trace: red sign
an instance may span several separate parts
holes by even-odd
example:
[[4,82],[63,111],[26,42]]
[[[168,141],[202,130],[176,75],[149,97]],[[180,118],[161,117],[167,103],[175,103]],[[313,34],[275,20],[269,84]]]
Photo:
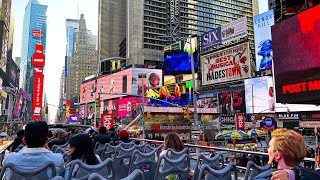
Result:
[[237,113],[236,116],[236,124],[237,130],[244,130],[245,128],[245,121],[244,114],[240,113]]
[[32,34],[33,38],[37,37],[42,38],[43,36],[43,32],[40,30],[32,30]]
[[34,78],[34,84],[33,95],[32,112],[32,120],[41,120],[42,118],[42,105],[43,93],[43,89],[44,83],[43,85],[44,80],[44,76],[42,75],[35,75]]
[[45,56],[42,54],[34,54],[32,57],[32,65],[37,67],[41,67],[45,66]]
[[37,43],[35,47],[35,54],[44,54],[43,51],[44,48],[42,44],[41,43]]
[[76,109],[70,109],[70,114],[76,114]]
[[114,127],[114,115],[112,114],[101,114],[101,122],[100,126],[105,126],[107,130],[108,129],[109,131],[109,129]]
[[43,68],[41,67],[34,67],[34,72],[33,70],[34,75],[43,75]]

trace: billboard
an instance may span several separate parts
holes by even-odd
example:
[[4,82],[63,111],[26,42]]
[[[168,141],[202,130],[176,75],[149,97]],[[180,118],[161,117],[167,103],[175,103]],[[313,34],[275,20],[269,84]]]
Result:
[[[153,106],[168,107],[173,106],[167,103],[165,103],[168,102],[174,104],[181,106],[193,105],[193,101],[192,88],[186,88],[186,83],[178,83],[176,84],[168,85],[153,89],[148,90],[146,94],[147,97],[153,99],[147,99],[149,100],[149,104]],[[157,99],[159,99],[165,101],[167,101],[165,102],[158,101]]]
[[245,92],[246,108],[246,112],[249,113],[274,113],[275,109],[275,100],[273,82],[273,78],[270,76],[264,76],[262,77],[254,78],[245,80]]
[[244,43],[239,45],[235,46],[219,51],[205,55],[201,58],[202,66],[202,85],[208,85],[218,83],[235,80],[244,79],[251,77],[250,58],[250,54],[249,43]]
[[114,115],[112,114],[101,114],[101,119],[100,123],[101,122],[100,126],[102,126],[106,127],[107,130],[109,130],[109,129],[114,127]]
[[41,38],[43,37],[43,33],[42,30],[32,30],[32,35],[33,39],[38,38],[36,39]]
[[20,70],[16,63],[14,62],[12,58],[9,58],[7,64],[6,69],[7,75],[8,73],[8,78],[9,86],[14,87],[18,87],[19,85]]
[[71,113],[70,112],[70,100],[66,100],[66,117],[69,117]]
[[[128,113],[132,111],[133,109],[133,102],[136,102],[137,106],[138,105],[142,104],[142,99],[139,97],[126,97],[122,98],[119,98],[118,101],[118,117],[124,117],[128,115]],[[147,98],[144,99],[145,103],[144,103],[146,106],[147,102]]]
[[80,123],[81,120],[80,119],[78,115],[72,114],[69,116],[69,123]]
[[222,41],[224,43],[230,42],[240,38],[246,37],[247,35],[247,17],[245,16],[236,20],[226,24],[221,27]]
[[17,117],[21,117],[21,115],[24,111],[25,112],[26,105],[27,103],[30,99],[29,95],[22,89],[20,87],[20,90],[15,102],[14,111],[14,116]]
[[32,120],[38,120],[42,119],[42,107],[43,93],[43,89],[44,83],[43,85],[44,80],[44,76],[42,75],[34,75],[34,86],[33,93],[32,110]]
[[319,104],[320,96],[320,45],[319,47],[320,41],[320,4],[303,12],[295,16],[276,24],[272,28],[273,49],[274,59],[274,71],[275,79],[276,99],[278,103],[289,103],[296,104],[300,103],[305,104]]
[[197,96],[197,104],[199,108],[217,108],[218,106],[218,94],[216,93],[208,93],[206,94],[202,94]]
[[[111,93],[109,94],[101,94],[100,96],[101,100],[104,100],[116,98],[123,96],[125,96],[120,93],[139,95],[143,94],[142,93],[142,84],[144,84],[144,88],[145,92],[149,89],[155,88],[161,86],[162,86],[163,82],[162,77],[162,70],[158,69],[133,68],[131,68],[109,75],[103,76],[98,78],[97,83],[97,91],[96,96],[99,93]],[[80,104],[86,103],[93,102],[95,95],[94,91],[95,89],[95,81],[94,80],[81,84],[80,89]],[[119,93],[119,95],[110,95],[113,93]]]
[[201,35],[201,50],[203,51],[207,49],[212,48],[213,46],[222,44],[222,42],[221,27],[217,27]]
[[243,90],[234,90],[236,91],[232,91],[219,93],[219,112],[223,114],[230,113],[244,113],[246,112],[245,97],[245,91]]
[[32,65],[38,67],[43,67],[45,64],[45,56],[42,54],[34,54],[32,57]]
[[96,111],[94,111],[95,103],[91,103],[87,105],[88,115],[88,117],[86,118],[91,119],[93,120],[95,115],[96,115],[96,118],[100,118],[100,114],[99,107],[96,107]]
[[255,47],[256,53],[255,51],[256,63],[256,70],[259,71],[269,70],[272,69],[272,59],[273,61],[272,46],[271,28],[275,23],[274,14],[274,10],[270,10],[266,12],[261,14],[254,17],[254,31],[255,43]]
[[[172,84],[177,83],[179,83],[187,81],[192,80],[192,74],[181,74],[179,75],[164,75],[164,85]],[[196,80],[198,75],[196,72],[195,75]]]
[[196,50],[197,46],[197,38],[189,38],[190,43],[186,42],[185,43],[183,49],[182,48],[182,47],[178,49],[172,50],[171,49],[164,52],[164,66],[163,71],[165,75],[172,75],[187,74],[191,74],[192,71],[191,66],[191,55],[190,42],[192,46],[192,53],[194,61],[194,66],[195,72],[197,72],[198,66],[198,58],[199,54]]
[[117,114],[118,108],[118,100],[116,99],[113,99],[109,100],[105,100],[103,103],[103,108],[100,108],[100,113],[103,114],[103,113],[112,114],[116,116],[117,116],[118,112]]
[[41,67],[34,67],[33,71],[34,75],[43,75],[43,68]]

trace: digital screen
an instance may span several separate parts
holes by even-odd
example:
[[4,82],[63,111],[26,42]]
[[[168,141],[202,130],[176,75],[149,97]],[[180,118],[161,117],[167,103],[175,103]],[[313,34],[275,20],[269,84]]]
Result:
[[319,103],[320,97],[320,39],[320,6],[318,5],[284,21],[273,26],[272,31],[274,62],[274,68],[276,91],[276,99],[278,103],[291,103],[295,104],[299,103],[308,104],[314,104]]

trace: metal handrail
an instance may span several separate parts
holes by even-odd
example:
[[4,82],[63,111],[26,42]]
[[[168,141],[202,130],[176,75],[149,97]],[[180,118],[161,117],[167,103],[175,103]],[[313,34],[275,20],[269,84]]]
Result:
[[[255,151],[249,151],[233,149],[225,148],[210,146],[204,146],[192,144],[186,143],[184,145],[188,147],[201,148],[213,150],[224,151],[232,152],[236,153],[249,154],[257,155],[268,156],[268,153],[259,152]],[[155,142],[156,143],[163,143],[163,141],[154,140],[146,139],[145,139],[131,138],[137,141]],[[303,162],[304,161],[315,161],[315,158],[304,158]]]

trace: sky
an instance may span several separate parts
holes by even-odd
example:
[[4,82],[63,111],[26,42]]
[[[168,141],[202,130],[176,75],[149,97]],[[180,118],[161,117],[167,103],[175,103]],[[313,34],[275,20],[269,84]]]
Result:
[[[59,104],[60,78],[64,64],[64,60],[66,48],[66,35],[65,18],[78,18],[78,8],[79,10],[79,14],[84,14],[88,29],[92,31],[94,35],[97,35],[98,29],[98,0],[41,0],[37,0],[42,4],[48,6],[47,17],[47,36],[46,59],[44,88],[48,99],[48,103],[54,105],[58,106]],[[14,16],[15,22],[14,37],[13,58],[21,56],[21,49],[22,33],[24,10],[29,0],[13,0],[12,8],[12,12]],[[259,12],[262,13],[268,10],[267,4],[267,0],[259,0]],[[56,115],[57,107],[49,106],[50,120],[54,119]],[[78,6],[78,1],[79,1],[79,9]]]
[[[78,10],[77,5],[79,1],[79,14],[84,14],[87,25],[87,29],[91,30],[94,35],[97,35],[98,29],[98,0],[42,0],[38,0],[40,4],[46,5],[48,6],[47,15],[47,41],[46,54],[45,77],[44,87],[48,99],[48,103],[54,105],[58,106],[59,104],[60,78],[64,64],[65,53],[66,49],[66,33],[65,18],[78,18]],[[23,19],[25,8],[29,0],[13,0],[12,11],[15,21],[14,38],[13,53],[13,57],[20,57],[21,53],[22,32],[23,24]],[[57,107],[49,106],[50,120],[54,119],[56,115]]]

